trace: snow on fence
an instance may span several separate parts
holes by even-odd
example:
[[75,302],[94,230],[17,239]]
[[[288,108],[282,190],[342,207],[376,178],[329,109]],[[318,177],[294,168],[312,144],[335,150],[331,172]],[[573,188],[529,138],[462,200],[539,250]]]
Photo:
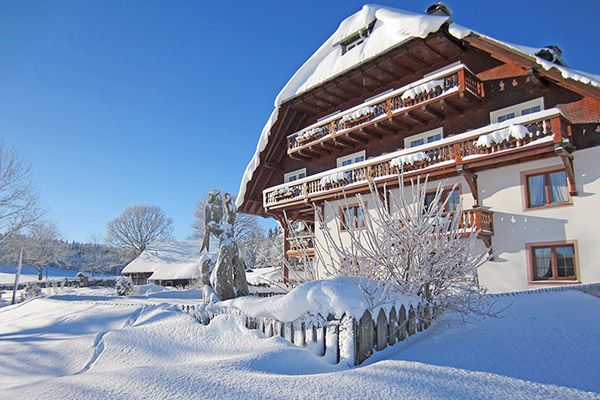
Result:
[[331,364],[346,362],[351,365],[359,365],[372,355],[376,351],[380,351],[428,328],[433,320],[438,316],[438,308],[427,305],[423,306],[419,304],[416,309],[411,305],[408,310],[403,304],[398,311],[393,306],[389,313],[382,308],[375,317],[367,310],[359,320],[344,313],[341,319],[337,319],[331,314],[326,317],[319,315],[310,322],[287,322],[261,317],[256,318],[243,315],[238,309],[213,307],[208,311],[206,305],[181,305],[182,311],[194,316],[200,323],[207,325],[218,315],[224,314],[242,316],[245,321],[245,326],[249,329],[258,329],[268,337],[279,336],[298,346],[307,348],[316,354],[323,357]]

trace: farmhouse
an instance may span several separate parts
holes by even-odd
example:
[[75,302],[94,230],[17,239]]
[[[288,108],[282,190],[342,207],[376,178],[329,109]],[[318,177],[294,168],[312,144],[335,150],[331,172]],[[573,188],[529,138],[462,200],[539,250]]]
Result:
[[[352,199],[358,193],[369,194],[369,182],[392,189],[392,195],[399,196],[397,173],[401,167],[407,179],[428,176],[431,189],[443,181],[450,207],[464,207],[465,227],[477,232],[482,244],[493,248],[495,257],[479,269],[479,282],[495,293],[551,285],[600,281],[600,248],[597,244],[597,228],[600,224],[600,186],[598,162],[600,152],[600,77],[567,68],[560,47],[531,48],[502,42],[455,24],[447,7],[438,2],[421,15],[369,4],[342,22],[336,32],[313,54],[288,82],[275,100],[276,107],[261,133],[257,149],[243,176],[236,205],[243,212],[276,218],[285,230],[284,213],[294,221],[304,221],[315,231],[315,240],[323,240],[322,227],[315,223],[315,207],[324,213],[324,222],[331,231],[344,231],[344,224],[335,223],[334,214],[338,213],[346,223],[359,227],[365,223]],[[298,256],[286,231],[285,250],[287,257]]]
[[[136,258],[132,261],[123,269],[122,274],[131,278],[134,284],[139,285],[150,283],[166,286],[183,286],[188,285],[191,281],[200,277],[201,265],[200,259],[206,252],[200,252],[202,241],[177,241],[175,242],[155,243],[150,245]],[[218,250],[218,243],[211,243],[209,256],[215,257]]]

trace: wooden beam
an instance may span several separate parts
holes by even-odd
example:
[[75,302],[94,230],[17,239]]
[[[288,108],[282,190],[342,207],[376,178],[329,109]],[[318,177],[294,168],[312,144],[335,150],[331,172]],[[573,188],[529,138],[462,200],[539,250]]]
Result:
[[298,161],[311,161],[311,158],[303,155],[298,152],[293,152],[295,153],[290,153],[289,156],[291,158]]
[[569,191],[571,196],[577,196],[578,192],[576,186],[574,168],[573,162],[575,157],[570,153],[571,148],[564,147],[562,143],[555,143],[555,154],[560,157],[563,164],[565,168],[568,180],[569,187]]
[[425,105],[421,107],[420,111],[427,115],[428,115],[436,119],[442,119],[442,121],[445,117],[444,115],[434,110],[428,105]]
[[539,73],[536,69],[532,68],[527,68],[527,75],[532,83],[545,90],[548,86],[548,81],[542,76]]
[[480,206],[478,192],[477,175],[471,171],[465,168],[463,164],[459,164],[461,165],[457,165],[457,172],[462,175],[466,182],[474,199],[474,203],[473,207],[476,208]]
[[[387,74],[393,77],[394,79],[398,80],[402,77],[401,76],[387,68],[383,67],[381,63],[376,66]],[[387,58],[391,60],[391,57],[387,56],[389,57]]]
[[421,40],[421,46],[441,60],[446,60],[446,57],[441,54],[437,51],[435,50],[426,43],[425,40]]
[[310,149],[306,148],[303,148],[297,152],[302,156],[319,159],[320,157],[320,153],[318,153]]
[[383,137],[384,136],[376,132],[371,131],[366,127],[359,129],[360,132],[363,132],[371,136],[375,137],[379,139],[382,139]]
[[328,101],[324,99],[316,97],[317,96],[313,93],[311,93],[309,97],[317,101],[323,103],[329,107],[334,107],[335,105],[335,104]]
[[372,126],[377,129],[389,135],[395,135],[398,133],[383,126],[381,122],[377,122]]
[[[353,89],[349,91],[355,96],[360,96],[363,92],[362,87],[359,86],[352,82],[348,76],[347,76],[339,83],[342,84],[342,83],[346,84],[352,88]],[[348,89],[343,89],[346,90]]]
[[402,116],[408,120],[415,122],[418,124],[425,125],[427,124],[427,121],[423,120],[419,118],[409,111],[407,111],[398,115]]
[[383,85],[387,83],[383,81],[382,80],[367,73],[365,69],[360,69],[359,72],[361,76],[365,76],[370,79],[374,81],[380,85]]
[[331,153],[331,151],[326,149],[318,144],[316,145],[310,146],[309,145],[307,149],[310,151],[314,152],[321,155],[321,154],[330,155]]
[[418,58],[411,54],[410,53],[406,47],[404,47],[403,54],[403,56],[412,61],[418,64],[424,64],[428,67],[431,65],[423,60]]
[[353,137],[351,134],[351,132],[347,132],[346,134],[345,132],[345,137],[352,141],[356,143],[361,143],[365,144],[368,143],[368,140],[362,137]]
[[440,99],[440,103],[443,109],[444,108],[449,108],[462,115],[463,109],[458,107],[455,105],[444,99],[442,99],[441,101]]
[[339,136],[335,138],[334,137],[333,141],[335,145],[344,148],[353,148],[356,146],[352,143],[348,143],[348,142],[343,140],[343,136]]
[[280,170],[283,168],[278,164],[272,162],[264,161],[260,164],[265,168],[275,170]]

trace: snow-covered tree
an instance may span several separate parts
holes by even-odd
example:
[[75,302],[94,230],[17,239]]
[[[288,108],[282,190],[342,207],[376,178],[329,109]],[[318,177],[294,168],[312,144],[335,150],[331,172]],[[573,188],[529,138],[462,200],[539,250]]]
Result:
[[61,252],[62,248],[60,245],[61,234],[57,226],[54,222],[47,220],[40,220],[33,223],[27,230],[27,235],[18,237],[23,240],[16,242],[13,246],[16,255],[18,245],[23,246],[23,262],[35,267],[38,273],[38,280],[42,280],[43,272],[44,267],[57,266],[61,258]]
[[38,194],[31,182],[29,168],[15,152],[15,151],[0,140],[0,242],[8,240],[12,234],[17,232],[23,229],[42,217],[43,213],[39,206]]
[[172,241],[171,235],[173,231],[173,220],[165,215],[163,210],[159,206],[145,205],[136,205],[131,207],[127,207],[120,216],[109,222],[107,226],[107,241],[114,246],[124,249],[130,252],[133,257],[137,257],[150,243]]
[[126,296],[130,294],[133,290],[134,287],[133,282],[130,277],[124,276],[120,276],[117,278],[116,287],[116,292],[117,296]]
[[[366,293],[367,300],[374,306],[386,302],[395,291],[420,295],[424,300],[436,303],[446,309],[453,309],[465,313],[480,311],[482,296],[486,291],[478,286],[477,269],[487,258],[487,251],[477,238],[477,232],[470,231],[462,223],[462,207],[446,212],[448,199],[442,201],[442,184],[438,185],[433,201],[426,202],[426,183],[415,182],[406,189],[401,175],[399,179],[400,195],[397,199],[384,188],[382,193],[373,185],[369,199],[370,209],[361,195],[357,196],[359,212],[364,221],[361,228],[342,220],[337,210],[331,210],[337,226],[345,225],[345,232],[328,229],[319,210],[315,209],[325,240],[316,246],[316,256],[327,274],[363,277],[378,282],[371,293]],[[373,299],[373,293],[380,293]],[[380,285],[386,285],[383,291]],[[343,234],[348,236],[342,240]]]
[[[249,214],[237,213],[235,219],[233,226],[233,238],[236,242],[241,254],[243,260],[247,267],[255,267],[260,253],[264,252],[262,249],[265,245],[264,240],[265,238],[264,231],[258,223],[258,217]],[[208,192],[197,201],[192,224],[192,233],[189,239],[202,240],[205,238],[205,216],[208,197]],[[236,196],[229,195],[233,198]]]
[[[256,216],[237,212],[233,228],[234,240],[239,244],[243,243],[247,238],[258,233],[263,233],[262,229],[259,225]],[[206,193],[198,200],[193,214],[194,218],[191,226],[192,228],[192,233],[189,239],[204,240],[205,220],[205,214],[208,197],[208,193]],[[235,198],[235,196],[230,197]]]

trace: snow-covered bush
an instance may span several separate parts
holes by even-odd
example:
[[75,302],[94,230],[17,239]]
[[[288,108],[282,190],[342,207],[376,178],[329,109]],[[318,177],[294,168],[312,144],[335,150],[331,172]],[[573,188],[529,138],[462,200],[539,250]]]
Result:
[[116,283],[116,294],[119,296],[125,296],[129,295],[132,291],[134,287],[132,280],[129,277],[125,276],[119,276]]
[[24,290],[21,294],[21,301],[24,301],[28,299],[41,296],[43,294],[42,290],[38,287],[36,283],[31,282],[27,284],[25,289]]
[[[433,201],[425,203],[427,178],[423,185],[418,181],[405,189],[402,174],[399,178],[400,195],[397,199],[384,186],[382,194],[376,186],[372,186],[369,204],[375,207],[368,209],[361,195],[356,196],[365,226],[358,228],[350,224],[343,234],[337,229],[330,230],[325,223],[321,210],[315,209],[316,217],[321,226],[325,241],[315,241],[315,257],[326,275],[355,276],[378,282],[378,285],[366,285],[365,297],[373,308],[392,300],[395,293],[420,295],[426,302],[435,303],[443,309],[452,309],[465,314],[479,313],[484,310],[483,299],[486,291],[478,286],[476,269],[487,260],[487,250],[478,240],[476,232],[462,226],[462,208],[446,211],[449,198],[442,200],[442,183],[438,185]],[[335,220],[333,227],[344,224],[339,213],[332,209]],[[348,235],[343,241],[341,235]]]

